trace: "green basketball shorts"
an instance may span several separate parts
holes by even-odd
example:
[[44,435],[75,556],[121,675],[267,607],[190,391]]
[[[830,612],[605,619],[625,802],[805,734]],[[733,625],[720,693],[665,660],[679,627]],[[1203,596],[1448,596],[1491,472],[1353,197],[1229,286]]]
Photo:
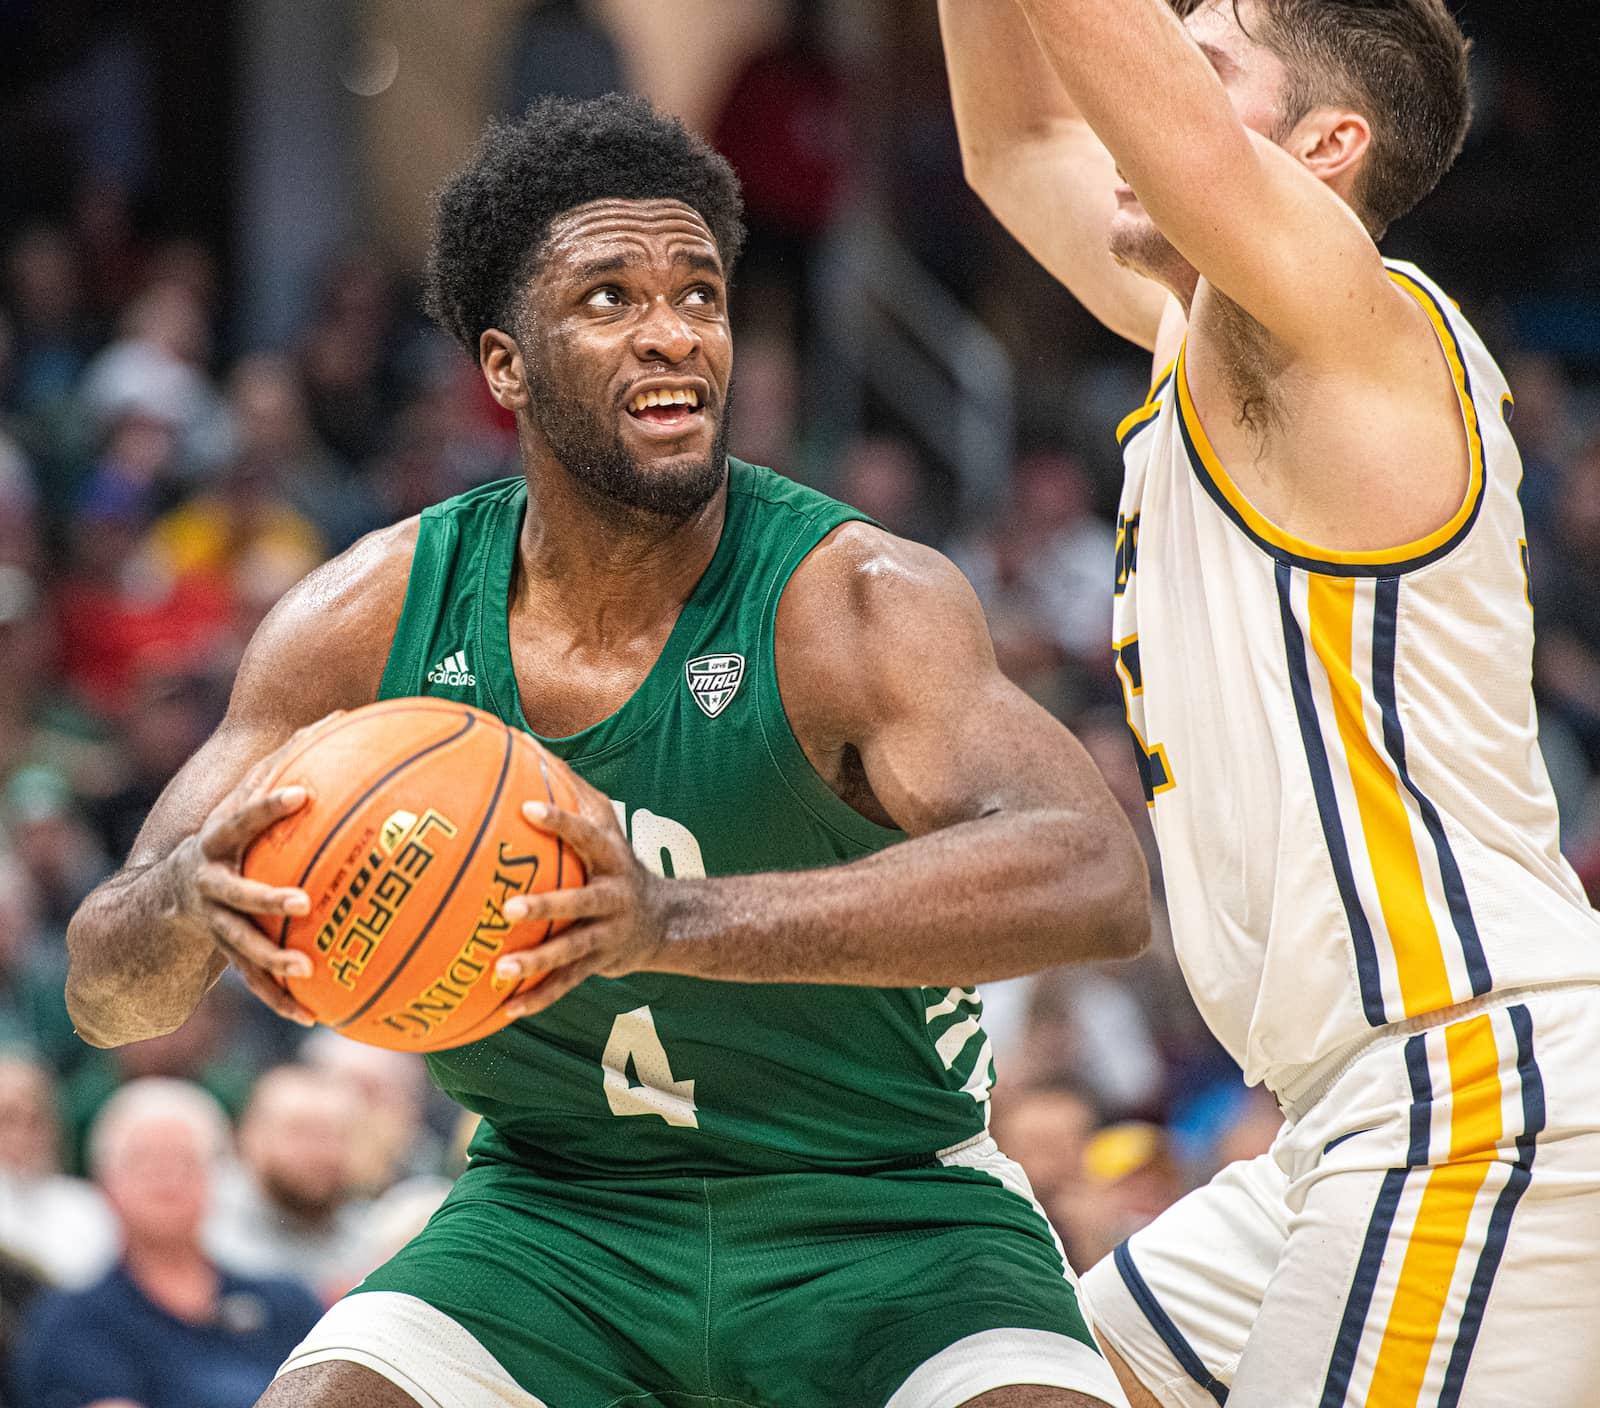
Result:
[[363,1364],[403,1388],[424,1408],[688,1408],[954,1408],[980,1393],[1015,1383],[1071,1388],[1124,1408],[1126,1401],[1087,1329],[1062,1252],[1019,1169],[985,1138],[912,1170],[866,1173],[790,1173],[640,1180],[557,1180],[508,1163],[479,1163],[468,1170],[423,1233],[331,1310],[284,1364],[279,1375],[333,1359]]

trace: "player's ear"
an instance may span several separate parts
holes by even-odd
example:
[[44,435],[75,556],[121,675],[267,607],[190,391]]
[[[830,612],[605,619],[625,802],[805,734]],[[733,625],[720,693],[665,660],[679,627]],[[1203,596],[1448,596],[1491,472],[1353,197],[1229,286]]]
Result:
[[1369,120],[1360,113],[1347,109],[1319,108],[1307,114],[1298,124],[1286,145],[1292,154],[1322,180],[1341,189],[1353,181],[1359,164],[1371,150],[1372,134]]
[[479,348],[480,367],[493,397],[500,406],[513,412],[527,408],[530,401],[521,350],[515,338],[499,329],[490,328],[481,333]]

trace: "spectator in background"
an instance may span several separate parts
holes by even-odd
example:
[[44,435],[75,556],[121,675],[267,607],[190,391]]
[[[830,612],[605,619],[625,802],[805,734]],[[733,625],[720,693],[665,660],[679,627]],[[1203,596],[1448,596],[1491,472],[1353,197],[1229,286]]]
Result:
[[69,1069],[84,1048],[73,1033],[63,994],[66,966],[64,949],[48,941],[40,926],[37,897],[25,867],[12,855],[0,849],[0,1044],[24,1046],[36,1052],[56,1070]]
[[93,347],[92,331],[85,313],[85,297],[79,260],[62,230],[36,224],[17,235],[6,251],[6,291],[13,324],[12,374],[7,406],[16,412],[33,431],[27,448],[53,462],[63,440],[70,444],[74,437],[70,422],[75,410],[70,396]]
[[44,1064],[20,1051],[0,1051],[0,1251],[35,1270],[51,1285],[77,1289],[101,1277],[117,1257],[118,1241],[116,1225],[104,1198],[91,1184],[61,1173],[61,1133],[56,1113],[54,1077]]
[[1534,676],[1543,698],[1573,732],[1585,752],[1591,773],[1600,768],[1600,436],[1595,436],[1580,451],[1567,468],[1557,498],[1550,541],[1530,561],[1538,629]]
[[1082,1177],[1070,1196],[1059,1203],[1064,1238],[1071,1244],[1079,1265],[1093,1265],[1182,1197],[1189,1187],[1167,1132],[1159,1125],[1143,1122],[1124,1122],[1101,1129],[1090,1138],[1083,1152]]
[[434,376],[396,419],[386,451],[364,475],[369,498],[387,522],[418,513],[431,504],[498,477],[519,473],[514,437],[483,418],[477,388],[483,384],[479,377],[476,388],[452,371]]
[[[1098,1102],[1086,1086],[1065,1077],[1049,1082],[1017,1088],[1003,1085],[996,1090],[991,1131],[1001,1150],[1023,1167],[1035,1196],[1063,1239],[1066,1222],[1062,1211],[1074,1195],[1083,1175],[1083,1158],[1090,1141],[1103,1118]],[[1078,1255],[1076,1247],[1067,1246],[1069,1265],[1087,1265]]]
[[239,360],[228,380],[228,408],[233,432],[228,478],[253,484],[281,499],[314,526],[330,555],[341,550],[380,524],[371,507],[350,490],[351,467],[336,457],[318,438],[312,424],[304,387],[292,362],[276,354],[260,353]]
[[839,460],[837,497],[873,518],[893,534],[930,543],[936,538],[935,518],[928,499],[923,466],[914,448],[905,440],[885,435],[868,435],[848,444]]
[[393,289],[387,268],[373,251],[356,247],[332,261],[323,278],[318,311],[303,337],[297,354],[312,422],[320,441],[347,464],[363,464],[383,448],[401,398],[395,359],[402,353],[404,339],[397,334]]
[[822,0],[794,0],[790,24],[773,45],[751,57],[736,76],[713,128],[713,143],[734,167],[742,186],[748,232],[735,298],[741,307],[760,308],[800,347],[807,345],[811,254],[835,218],[845,186],[853,146],[849,120],[847,83],[825,44]]
[[0,563],[37,575],[46,563],[38,507],[38,492],[33,477],[31,466],[20,446],[0,429]]
[[347,1257],[322,1290],[330,1302],[346,1294],[368,1275],[395,1256],[414,1237],[419,1234],[450,1192],[453,1180],[437,1175],[417,1174],[398,1182],[367,1205]]
[[91,1140],[91,1165],[121,1227],[122,1259],[102,1280],[84,1290],[52,1293],[36,1300],[24,1326],[13,1374],[23,1408],[78,1408],[101,1399],[125,1399],[147,1408],[249,1408],[271,1379],[276,1367],[316,1321],[322,1308],[309,1290],[291,1281],[246,1278],[216,1266],[202,1250],[201,1235],[214,1170],[228,1143],[228,1121],[211,1097],[189,1084],[167,1080],[144,1080],[129,1084],[104,1108]]
[[[147,813],[177,768],[207,738],[221,716],[226,702],[225,684],[158,651],[151,651],[129,668],[137,671],[130,683],[123,712],[124,774],[115,790],[91,805],[90,818],[107,855],[127,856]],[[210,639],[214,633],[207,632],[199,641]]]
[[802,372],[790,338],[770,332],[743,332],[740,339],[737,393],[729,402],[730,429],[729,442],[741,459],[799,477],[792,457],[797,449]]
[[607,29],[577,0],[534,0],[517,18],[505,40],[507,59],[499,112],[508,117],[520,117],[529,104],[543,96],[591,98],[626,89],[620,50]]
[[425,1123],[424,1105],[428,1084],[425,1065],[418,1056],[354,1042],[324,1027],[307,1035],[299,1057],[329,1082],[357,1092],[360,1112],[354,1126],[350,1184],[353,1193],[374,1198],[408,1175],[434,1173],[441,1165],[444,1145]]
[[7,1396],[9,1387],[4,1369],[10,1365],[19,1346],[19,1335],[32,1301],[48,1287],[31,1263],[14,1258],[0,1247],[0,1408],[21,1408],[15,1401]]
[[1114,534],[1092,513],[1089,481],[1077,458],[1058,448],[1040,448],[1023,454],[1015,464],[1007,505],[996,523],[953,544],[950,555],[972,583],[987,614],[1000,666],[1010,678],[1060,717],[1069,717],[1086,703],[1105,697],[1110,675],[1110,584],[1113,574]]
[[211,334],[206,307],[189,281],[169,277],[151,284],[129,306],[122,319],[121,337],[98,353],[86,367],[76,393],[78,403],[97,425],[107,427],[133,414],[159,415],[176,437],[176,466],[187,475],[215,467],[226,448],[226,422],[221,401],[206,370],[211,353]]
[[272,1042],[292,1041],[300,1031],[269,1015],[257,1017],[258,1002],[247,1000],[242,982],[226,975],[211,990],[185,1024],[162,1036],[109,1050],[82,1047],[85,1054],[63,1087],[62,1110],[67,1129],[69,1166],[85,1170],[89,1165],[91,1132],[101,1113],[124,1085],[152,1077],[198,1086],[235,1118],[246,1103],[258,1069],[271,1062]]
[[83,818],[65,776],[55,768],[31,764],[14,771],[0,792],[0,821],[14,853],[26,871],[38,901],[39,921],[51,942],[62,944],[69,920],[84,896],[110,872],[110,862]]
[[220,1263],[249,1274],[295,1276],[325,1295],[337,1288],[361,1239],[366,1207],[349,1197],[353,1146],[361,1115],[360,1097],[353,1087],[306,1066],[290,1064],[266,1071],[255,1084],[238,1129],[239,1166],[222,1179],[206,1242]]

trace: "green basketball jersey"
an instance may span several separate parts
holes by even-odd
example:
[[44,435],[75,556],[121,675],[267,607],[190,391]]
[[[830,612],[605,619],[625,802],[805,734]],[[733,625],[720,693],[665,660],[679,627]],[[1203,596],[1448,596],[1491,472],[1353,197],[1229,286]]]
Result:
[[[984,1130],[992,1065],[976,990],[732,984],[643,972],[621,979],[591,978],[549,1010],[483,1040],[427,1058],[445,1092],[485,1118],[473,1154],[583,1174],[700,1174],[917,1163]],[[539,740],[609,797],[638,857],[656,873],[678,877],[801,869],[844,862],[903,840],[845,805],[812,769],[787,722],[777,686],[773,629],[780,595],[793,570],[823,537],[859,513],[767,470],[731,460],[727,513],[719,545],[647,677],[620,710],[576,735]],[[521,478],[489,484],[424,512],[405,603],[382,683],[380,697],[428,695],[471,703],[526,731],[509,646],[508,601],[528,489]]]

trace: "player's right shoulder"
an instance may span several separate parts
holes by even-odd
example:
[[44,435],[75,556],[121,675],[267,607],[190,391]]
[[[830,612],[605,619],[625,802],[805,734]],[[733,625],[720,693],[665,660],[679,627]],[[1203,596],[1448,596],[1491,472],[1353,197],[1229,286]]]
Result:
[[246,651],[235,686],[235,707],[247,704],[275,714],[314,719],[334,710],[358,707],[375,699],[404,603],[420,529],[420,518],[412,517],[369,534],[301,580],[284,595],[259,626]]

